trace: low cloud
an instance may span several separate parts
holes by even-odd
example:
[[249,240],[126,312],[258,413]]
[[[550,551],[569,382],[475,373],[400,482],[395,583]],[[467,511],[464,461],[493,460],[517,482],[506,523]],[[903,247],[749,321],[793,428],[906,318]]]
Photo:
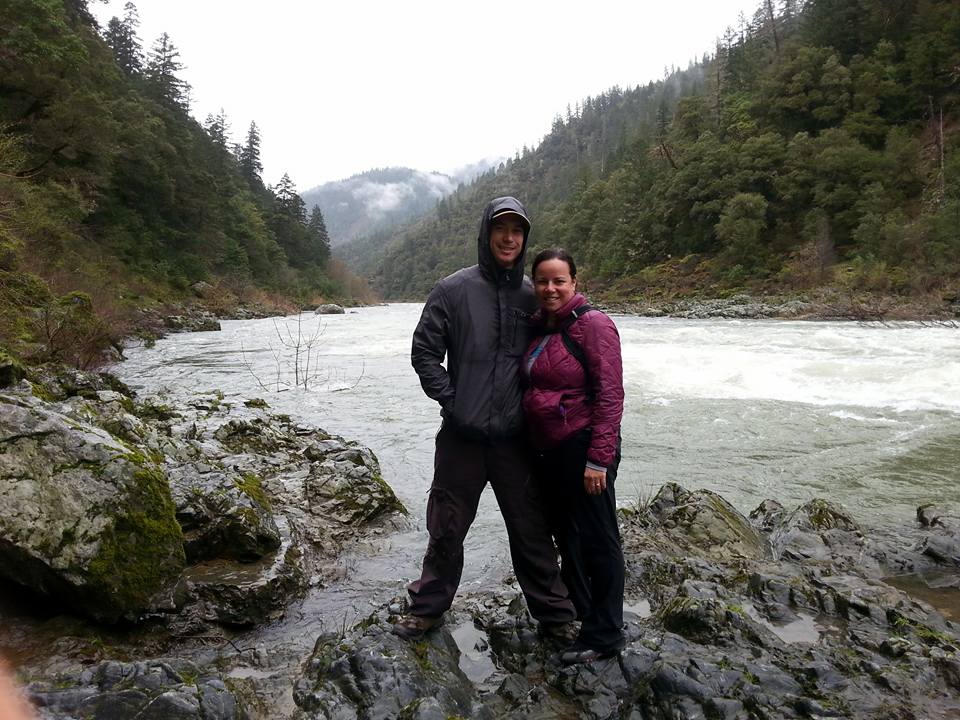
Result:
[[442,174],[436,173],[418,173],[427,187],[431,195],[439,199],[448,195],[456,189],[457,185],[456,181],[452,178]]
[[378,183],[366,180],[351,189],[352,196],[364,205],[366,212],[372,214],[382,214],[398,209],[402,204],[423,196],[424,192],[437,200],[452,193],[457,188],[457,181],[443,174],[417,171],[406,182]]
[[415,194],[413,187],[408,183],[387,183],[383,184],[366,181],[351,191],[354,197],[359,201],[364,203],[366,211],[384,213],[396,209],[404,200],[413,198]]

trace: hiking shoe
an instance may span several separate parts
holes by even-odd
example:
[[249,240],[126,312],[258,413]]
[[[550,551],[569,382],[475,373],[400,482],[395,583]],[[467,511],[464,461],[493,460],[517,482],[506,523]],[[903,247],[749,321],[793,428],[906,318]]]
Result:
[[566,665],[584,664],[606,659],[612,658],[619,654],[619,650],[602,651],[586,648],[571,648],[561,654],[561,662]]
[[434,618],[424,616],[404,615],[393,624],[391,631],[394,634],[406,639],[415,639],[421,637],[430,630],[443,624],[443,616]]
[[576,639],[578,635],[578,629],[576,625],[573,621],[566,621],[564,622],[540,622],[538,628],[539,633],[542,638],[558,642],[566,646],[572,644]]

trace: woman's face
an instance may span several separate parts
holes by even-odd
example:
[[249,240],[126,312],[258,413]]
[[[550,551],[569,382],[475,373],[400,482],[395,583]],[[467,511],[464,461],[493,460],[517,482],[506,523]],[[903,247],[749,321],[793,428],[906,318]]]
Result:
[[536,268],[534,278],[535,290],[540,307],[548,314],[554,313],[561,308],[572,298],[576,291],[576,279],[571,277],[569,265],[564,260],[554,259],[542,261]]

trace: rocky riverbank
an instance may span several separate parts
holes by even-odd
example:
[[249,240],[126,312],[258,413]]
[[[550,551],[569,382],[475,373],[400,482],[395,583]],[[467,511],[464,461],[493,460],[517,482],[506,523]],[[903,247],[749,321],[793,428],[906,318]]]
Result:
[[[234,406],[216,392],[199,396],[184,406],[169,406],[156,398],[141,400],[112,376],[51,367],[26,370],[12,365],[4,372],[8,387],[0,391],[0,553],[3,604],[36,605],[42,617],[76,617],[56,621],[71,629],[51,647],[38,647],[31,633],[48,634],[40,619],[29,628],[0,621],[0,651],[18,658],[19,673],[46,717],[132,717],[148,706],[168,709],[153,717],[246,717],[210,656],[198,664],[177,652],[184,638],[229,638],[232,632],[274,620],[309,586],[321,584],[343,572],[336,562],[347,544],[406,525],[405,509],[382,478],[377,460],[367,448],[272,413],[262,399]],[[111,653],[91,638],[108,635],[116,645]]]
[[647,504],[624,509],[621,523],[627,567],[627,647],[621,657],[571,669],[559,665],[559,647],[541,640],[513,580],[459,597],[444,626],[411,644],[389,634],[389,623],[405,609],[402,596],[363,611],[360,622],[333,617],[295,644],[299,596],[350,572],[338,562],[345,550],[385,542],[408,522],[369,450],[272,412],[263,400],[231,403],[214,391],[175,406],[158,396],[138,398],[110,376],[50,368],[26,372],[9,365],[0,395],[0,504],[0,652],[12,659],[29,696],[44,718],[293,718],[644,718],[950,718],[960,713],[960,521],[944,509],[923,507],[908,528],[861,528],[843,509],[821,499],[790,509],[768,500],[746,517],[716,494],[667,485]]
[[668,485],[648,505],[625,512],[622,526],[628,573],[627,649],[618,658],[567,668],[558,664],[559,648],[542,641],[515,590],[509,586],[460,597],[444,625],[418,642],[405,642],[388,633],[389,623],[404,607],[400,598],[344,633],[320,638],[295,692],[300,718],[572,718],[652,720],[687,718],[952,718],[960,714],[960,629],[946,613],[897,588],[911,584],[947,587],[941,596],[955,612],[960,553],[960,524],[931,508],[923,509],[917,526],[889,533],[863,530],[840,508],[820,499],[789,511],[768,500],[746,518],[716,494]]
[[945,299],[940,297],[922,298],[903,298],[886,295],[853,295],[826,290],[803,296],[758,296],[739,294],[724,298],[688,298],[664,300],[658,299],[612,302],[606,305],[612,311],[651,317],[672,317],[688,319],[783,319],[806,320],[846,320],[881,323],[885,322],[918,321],[956,325],[960,322],[960,297]]

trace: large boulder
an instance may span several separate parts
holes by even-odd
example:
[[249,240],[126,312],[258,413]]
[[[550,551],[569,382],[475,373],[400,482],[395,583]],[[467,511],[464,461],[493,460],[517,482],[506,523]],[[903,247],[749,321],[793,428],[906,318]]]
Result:
[[345,526],[355,527],[366,524],[384,515],[406,512],[405,508],[381,476],[379,464],[375,456],[369,449],[353,444],[347,444],[335,438],[307,447],[307,456],[313,456],[320,447],[328,449],[322,460],[313,465],[305,483],[305,489],[312,513]]
[[690,491],[675,483],[666,483],[650,503],[649,512],[659,522],[662,529],[683,544],[691,544],[703,551],[711,558],[723,559],[739,557],[757,559],[768,557],[770,553],[768,544],[746,518],[721,496],[706,489]]
[[4,394],[0,396],[0,541],[0,575],[41,594],[56,597],[100,621],[111,621],[134,616],[148,606],[151,595],[177,578],[184,565],[183,538],[165,476],[154,463],[101,428],[72,419],[30,395]]

